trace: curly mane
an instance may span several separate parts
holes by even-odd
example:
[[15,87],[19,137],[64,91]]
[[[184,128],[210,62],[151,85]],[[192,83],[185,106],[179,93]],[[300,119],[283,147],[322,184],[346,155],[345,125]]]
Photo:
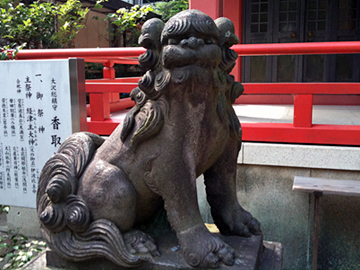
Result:
[[[174,77],[171,71],[163,66],[162,59],[162,53],[163,47],[167,45],[167,40],[175,35],[190,33],[206,34],[212,36],[221,50],[221,62],[215,69],[215,75],[212,79],[213,85],[218,93],[217,110],[220,119],[224,122],[228,122],[231,136],[235,138],[241,138],[241,127],[236,115],[231,105],[243,92],[243,87],[239,82],[235,82],[234,78],[230,73],[234,66],[238,55],[229,47],[238,43],[238,39],[234,33],[234,27],[231,21],[225,18],[219,18],[214,22],[209,18],[199,18],[195,16],[190,20],[183,20],[181,12],[170,20],[165,24],[159,19],[155,18],[147,21],[142,28],[142,33],[139,39],[139,44],[147,49],[145,53],[139,56],[139,64],[145,73],[138,83],[138,87],[133,90],[130,95],[136,104],[126,116],[121,134],[121,139],[124,143],[131,133],[130,145],[135,148],[142,141],[149,137],[157,134],[161,129],[164,123],[164,117],[167,113],[168,107],[168,101],[164,98],[160,98],[166,90],[171,81],[178,84],[188,79],[191,75],[185,67],[180,75]],[[144,113],[147,117],[137,129],[133,131],[136,115],[140,112]]]

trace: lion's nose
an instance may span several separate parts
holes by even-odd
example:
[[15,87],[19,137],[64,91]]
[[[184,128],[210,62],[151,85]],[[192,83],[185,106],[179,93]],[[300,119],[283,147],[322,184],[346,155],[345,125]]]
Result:
[[204,45],[204,41],[195,37],[191,37],[188,39],[183,39],[181,42],[181,46],[183,47],[187,47],[191,49],[197,49],[202,46]]

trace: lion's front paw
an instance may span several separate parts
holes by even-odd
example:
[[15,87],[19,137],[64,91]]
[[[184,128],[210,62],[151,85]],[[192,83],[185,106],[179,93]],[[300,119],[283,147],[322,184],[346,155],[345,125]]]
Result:
[[222,262],[226,265],[231,266],[234,264],[234,250],[230,246],[226,244],[217,236],[212,234],[207,230],[205,226],[199,226],[192,228],[178,234],[179,241],[183,255],[188,264],[194,267],[213,268],[218,268]]
[[250,213],[245,210],[239,205],[229,210],[224,210],[219,213],[213,214],[214,219],[215,223],[218,227],[221,233],[225,235],[236,235],[240,236],[249,237],[253,235],[258,235],[262,234],[260,224],[257,219],[253,217]]
[[124,234],[124,240],[126,245],[129,252],[133,254],[144,253],[149,253],[153,256],[160,256],[160,254],[155,243],[154,239],[149,235],[139,230],[132,230]]

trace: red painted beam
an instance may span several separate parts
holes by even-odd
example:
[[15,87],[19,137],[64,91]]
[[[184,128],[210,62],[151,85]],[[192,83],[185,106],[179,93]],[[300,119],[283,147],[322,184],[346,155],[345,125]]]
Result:
[[341,145],[360,145],[360,126],[336,125],[313,125],[311,128],[309,127],[294,128],[293,124],[275,123],[242,123],[243,137],[243,141],[273,142],[290,143],[322,144]]
[[[134,56],[134,58],[127,58],[121,57],[111,58],[114,63],[119,64],[126,64],[137,65],[139,64],[138,59],[138,58]],[[100,63],[104,63],[108,61],[109,59],[110,58],[98,57],[85,57],[84,60],[86,62]],[[58,58],[67,59],[67,57],[66,57],[60,57]],[[40,59],[42,58],[37,58]],[[46,59],[48,58],[43,58]]]
[[113,78],[96,79],[90,79],[85,81],[91,83],[97,82],[95,83],[103,83],[101,82],[107,83],[111,82],[112,83],[129,83],[129,82],[133,83],[133,82],[137,83],[142,77],[120,77],[122,78],[117,78],[111,79]]
[[[360,83],[243,83],[245,89],[244,94],[322,94],[326,95],[335,94],[343,95],[348,94],[360,94]],[[140,78],[138,76],[133,78],[104,79],[92,80],[86,80],[86,92],[95,92],[99,93],[106,92],[130,92],[133,88],[137,87],[137,83]],[[123,91],[122,87],[128,90]]]
[[[322,94],[326,95],[337,94],[341,95],[352,94],[360,94],[360,83],[243,83],[245,89],[244,94],[307,94]],[[118,92],[122,91],[105,89],[103,87],[113,87],[120,86],[129,87],[130,84],[135,88],[138,82],[141,77],[130,77],[126,78],[106,79],[100,79],[86,80],[87,92],[109,92],[113,91]],[[92,90],[88,90],[88,85],[90,88]]]
[[86,81],[86,92],[89,93],[114,93],[112,92],[119,93],[129,93],[135,88],[138,86],[138,83],[104,83],[90,82]]
[[96,121],[88,120],[87,124],[88,126],[88,132],[90,132],[101,135],[110,135],[120,123],[120,121],[118,120],[107,119],[103,121]]
[[[243,141],[273,142],[288,143],[324,144],[337,145],[360,145],[360,126],[332,125],[314,125],[310,128],[302,127],[304,128],[294,128],[292,124],[274,123],[242,123],[243,137]],[[91,132],[103,135],[110,135],[120,122],[120,120],[115,120],[107,119],[104,121],[88,121],[88,131]]]
[[135,104],[135,102],[129,98],[123,98],[125,99],[120,99],[118,102],[110,103],[110,112],[115,112],[125,110],[134,106]]
[[22,50],[17,54],[16,59],[42,59],[65,58],[69,58],[73,57],[80,58],[101,58],[101,57],[109,59],[109,58],[132,57],[137,57],[141,54],[145,52],[145,49],[140,47],[125,47],[120,48],[107,48],[71,49],[38,49],[34,50],[26,49]]
[[[236,51],[240,55],[244,56],[255,55],[273,55],[316,54],[339,54],[360,53],[360,41],[344,41],[342,42],[322,42],[300,43],[288,43],[254,44],[243,44],[235,45],[231,48]],[[74,57],[87,59],[102,58],[107,59],[111,58],[127,61],[132,61],[134,60],[124,59],[124,57],[136,57],[145,52],[145,48],[135,47],[120,48],[108,48],[72,49],[38,49],[34,50],[26,49],[22,50],[17,54],[16,59],[43,59],[66,58]]]
[[232,49],[240,55],[242,56],[267,55],[284,55],[307,54],[345,54],[360,53],[360,41],[349,41],[345,42],[318,42],[296,43],[288,43],[246,44],[241,44],[232,46]]
[[[109,104],[110,108],[110,113],[120,111],[125,110],[134,106],[135,104],[135,102],[129,98],[123,98],[116,102],[111,103]],[[91,114],[91,108],[90,104],[87,104],[87,116],[89,117]]]

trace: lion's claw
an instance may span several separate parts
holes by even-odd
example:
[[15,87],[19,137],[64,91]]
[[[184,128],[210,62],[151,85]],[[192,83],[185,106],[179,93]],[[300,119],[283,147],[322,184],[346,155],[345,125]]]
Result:
[[[252,235],[252,234],[249,229],[246,225],[240,222],[236,224],[235,223],[233,230],[232,229],[232,234],[241,236],[246,237],[251,237]],[[229,232],[228,234],[230,234]]]
[[211,268],[218,268],[222,263],[231,267],[234,263],[234,250],[228,245],[222,241],[219,237],[215,235],[210,233],[204,226],[198,226],[198,227],[178,235],[182,251],[186,260],[188,264],[194,267]]
[[256,218],[252,218],[250,222],[247,225],[247,226],[254,235],[258,235],[262,234],[262,233],[261,229],[260,224]]
[[154,240],[152,237],[141,231],[137,230],[134,230],[127,232],[124,236],[125,243],[129,252],[133,254],[142,253],[149,253],[154,257],[160,256],[160,252],[158,250]]
[[234,257],[234,251],[230,250],[229,252],[228,248],[224,247],[226,248],[221,249],[218,253],[221,258],[221,259],[225,265],[232,266],[234,263],[235,258]]
[[217,226],[222,234],[227,235],[234,235],[246,237],[250,237],[253,235],[261,235],[262,233],[260,226],[260,224],[257,219],[253,217],[250,213],[242,209],[240,205],[238,205],[227,211],[213,212],[214,221]]
[[202,265],[203,267],[212,268],[218,268],[220,264],[220,258],[218,257],[213,253],[209,253],[204,259]]

